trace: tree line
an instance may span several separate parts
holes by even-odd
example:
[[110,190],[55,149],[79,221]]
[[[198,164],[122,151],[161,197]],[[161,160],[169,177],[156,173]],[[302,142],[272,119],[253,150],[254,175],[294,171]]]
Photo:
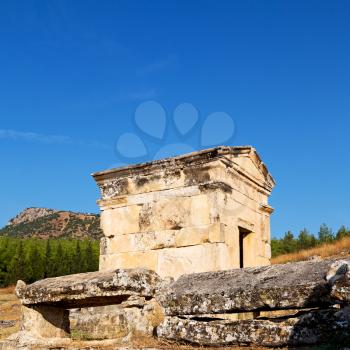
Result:
[[306,249],[312,248],[325,243],[331,243],[337,240],[339,240],[345,237],[350,237],[350,229],[344,226],[344,225],[339,228],[337,232],[333,232],[333,230],[325,224],[322,224],[316,236],[305,228],[299,232],[298,236],[294,236],[294,234],[290,231],[286,232],[282,238],[278,239],[272,239],[271,242],[272,257],[275,257],[279,255],[289,253],[293,253],[301,250]]
[[83,240],[71,239],[48,239],[26,238],[22,239],[12,237],[4,236],[0,238],[0,287],[4,287],[15,283],[20,279],[28,283],[32,283],[43,278],[53,277],[83,272],[98,271],[99,249],[99,241],[87,239]]

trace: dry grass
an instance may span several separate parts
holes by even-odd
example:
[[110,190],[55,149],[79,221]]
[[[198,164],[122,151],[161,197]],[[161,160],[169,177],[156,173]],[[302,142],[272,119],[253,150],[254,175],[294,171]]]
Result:
[[293,262],[305,260],[312,256],[317,255],[321,256],[322,258],[342,256],[343,257],[350,255],[350,237],[347,237],[340,240],[336,241],[332,243],[324,244],[314,248],[302,250],[298,252],[286,254],[281,255],[272,259],[272,264],[280,264],[288,262]]
[[0,295],[9,294],[13,294],[15,290],[15,286],[9,286],[5,288],[1,288],[0,291]]
[[0,327],[0,340],[6,338],[19,330],[20,308],[20,303],[14,293],[14,285],[6,288],[0,289],[0,321],[14,321],[14,325],[9,327]]

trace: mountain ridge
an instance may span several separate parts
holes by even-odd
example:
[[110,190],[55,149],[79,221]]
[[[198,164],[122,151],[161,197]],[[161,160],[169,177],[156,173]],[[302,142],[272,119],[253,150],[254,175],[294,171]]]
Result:
[[31,207],[23,210],[13,218],[10,219],[7,225],[0,229],[0,236],[9,236],[22,238],[33,237],[44,239],[53,238],[71,238],[86,239],[84,238],[98,239],[102,237],[102,232],[100,228],[100,218],[99,214],[75,212],[71,211],[58,210],[47,208]]

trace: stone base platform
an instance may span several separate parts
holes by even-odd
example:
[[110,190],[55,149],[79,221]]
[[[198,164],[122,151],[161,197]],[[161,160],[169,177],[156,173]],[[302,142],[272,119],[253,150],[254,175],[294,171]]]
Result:
[[185,275],[175,281],[160,278],[155,272],[142,269],[120,269],[112,271],[81,274],[43,280],[27,286],[24,282],[18,282],[16,292],[22,303],[21,331],[3,344],[0,350],[20,349],[24,350],[37,349],[59,350],[70,349],[102,350],[133,349],[196,349],[194,347],[239,349],[243,344],[247,350],[251,345],[261,349],[265,347],[279,347],[309,346],[337,341],[337,346],[350,340],[350,275],[350,260],[327,260],[319,262],[306,262]]

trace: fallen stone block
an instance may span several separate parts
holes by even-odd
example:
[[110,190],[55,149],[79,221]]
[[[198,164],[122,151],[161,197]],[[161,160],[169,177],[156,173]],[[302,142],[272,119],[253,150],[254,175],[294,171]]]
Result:
[[23,305],[31,305],[48,304],[51,306],[58,306],[62,308],[74,308],[114,304],[118,304],[126,300],[131,296],[139,296],[149,298],[153,297],[162,284],[162,280],[155,272],[144,269],[119,269],[111,271],[83,273],[41,280],[29,285],[21,281],[17,282],[16,293]]
[[[143,269],[118,269],[113,271],[85,273],[41,280],[29,285],[21,281],[17,283],[16,292],[22,304],[21,332],[18,339],[19,344],[35,343],[37,338],[39,344],[41,339],[58,339],[62,341],[73,335],[70,331],[78,331],[83,339],[117,339],[121,341],[128,341],[134,337],[152,337],[155,327],[161,323],[164,317],[163,309],[156,301],[154,297],[157,292],[166,282],[161,280],[155,272]],[[68,309],[77,308],[100,307],[106,305],[114,305],[109,310],[110,314],[106,313],[101,320],[95,308],[90,314],[84,310],[76,320],[76,329],[71,328]],[[114,307],[118,307],[118,313]]]
[[309,261],[276,265],[231,270],[227,271],[212,272],[184,275],[170,285],[168,289],[158,295],[158,299],[165,310],[166,315],[184,315],[235,312],[263,310],[320,307],[334,304],[330,295],[331,285],[326,277],[335,260],[326,260],[319,262]]
[[350,270],[348,262],[345,260],[339,260],[334,262],[331,267],[326,277],[326,278],[331,286],[331,296],[335,301],[339,301],[343,303],[350,303]]
[[342,332],[349,329],[350,325],[350,312],[348,308],[339,310],[331,309],[309,312],[290,318],[285,318],[269,320],[261,319],[235,321],[217,320],[209,322],[167,316],[161,325],[157,329],[157,334],[160,338],[180,343],[188,343],[203,346],[253,345],[266,346],[310,345],[319,343],[329,339],[330,336],[334,336],[337,331]]
[[28,332],[32,337],[45,338],[69,338],[69,311],[67,310],[51,306],[43,305],[36,305],[34,306],[22,306],[21,329],[22,332]]
[[350,278],[345,275],[339,279],[333,284],[331,292],[331,295],[335,300],[340,301],[346,303],[350,303]]
[[74,339],[92,340],[117,339],[124,343],[128,342],[134,339],[149,337],[150,338],[153,336],[155,327],[159,325],[164,319],[163,309],[159,305],[154,299],[148,300],[144,298],[139,298],[131,299],[131,298],[119,305],[110,305],[87,308],[70,311],[70,325],[71,337]]

